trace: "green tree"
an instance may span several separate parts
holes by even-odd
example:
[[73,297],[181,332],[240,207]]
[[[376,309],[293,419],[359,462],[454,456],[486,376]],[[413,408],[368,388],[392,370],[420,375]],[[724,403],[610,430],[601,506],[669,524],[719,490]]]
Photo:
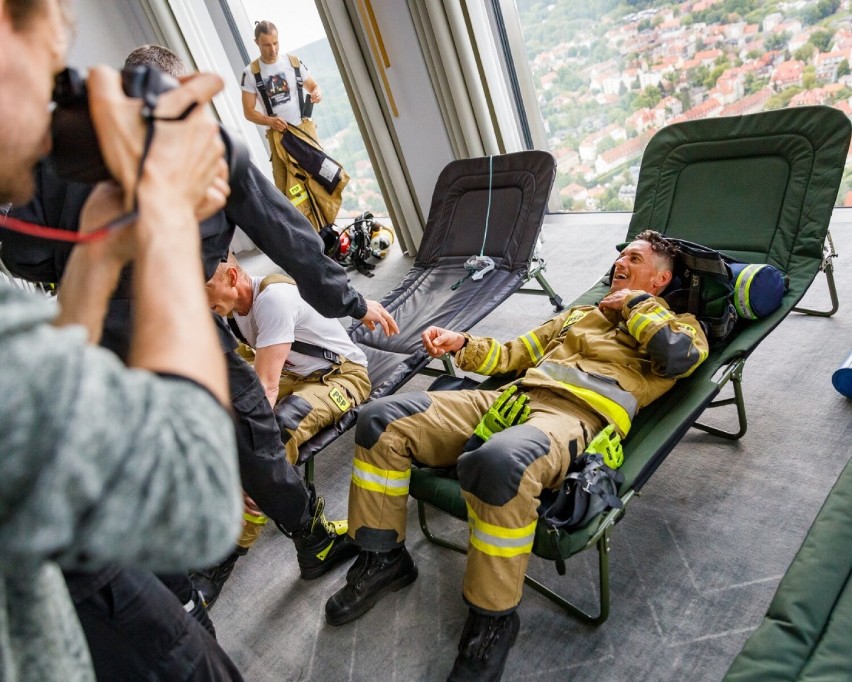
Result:
[[558,69],[558,83],[560,88],[569,91],[575,91],[581,89],[585,83],[582,77],[578,74],[576,69],[569,66]]
[[818,23],[824,19],[838,12],[840,5],[840,0],[820,0],[815,5],[811,4],[805,11],[803,16],[805,23],[812,25]]
[[816,71],[814,65],[809,65],[804,68],[803,72],[802,81],[803,85],[806,90],[811,90],[816,86],[817,82]]
[[810,61],[810,60],[817,48],[813,44],[809,42],[794,52],[793,58],[799,61],[806,62]]
[[626,202],[616,197],[606,201],[602,206],[602,210],[608,212],[625,212],[630,211],[632,207]]
[[837,77],[839,78],[850,74],[850,66],[848,60],[844,59],[839,63],[837,71]]
[[611,149],[615,147],[619,144],[616,140],[609,136],[604,137],[597,146],[598,155]]
[[768,78],[759,78],[755,76],[753,72],[749,72],[745,77],[744,82],[744,95],[750,95],[756,93],[768,85]]
[[768,110],[785,108],[792,98],[804,90],[802,87],[793,86],[785,89],[781,92],[773,96],[768,99],[765,108]]
[[824,30],[818,30],[811,34],[808,40],[808,44],[810,44],[821,52],[827,52],[834,34],[832,31]]
[[718,79],[728,68],[728,63],[715,66],[708,74],[702,84],[709,89],[714,87]]
[[689,70],[688,79],[691,86],[698,87],[702,86],[705,80],[709,75],[710,72],[707,66],[702,65],[700,66]]
[[791,36],[787,31],[773,34],[766,38],[764,43],[765,49],[769,51],[782,50],[786,49],[786,48]]
[[648,85],[643,91],[632,100],[631,106],[634,111],[643,108],[653,108],[661,100],[663,95],[659,87],[654,85]]

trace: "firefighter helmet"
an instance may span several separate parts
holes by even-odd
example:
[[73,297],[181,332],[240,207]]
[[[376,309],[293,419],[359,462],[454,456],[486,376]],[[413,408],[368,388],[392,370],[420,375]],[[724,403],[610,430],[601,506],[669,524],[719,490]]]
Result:
[[386,257],[391,247],[395,241],[395,234],[392,227],[384,225],[374,221],[370,244],[372,257],[381,259]]

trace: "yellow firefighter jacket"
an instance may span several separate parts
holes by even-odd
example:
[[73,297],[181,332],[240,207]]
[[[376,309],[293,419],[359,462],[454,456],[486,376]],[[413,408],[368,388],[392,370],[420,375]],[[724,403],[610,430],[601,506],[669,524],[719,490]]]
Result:
[[626,299],[620,314],[616,311],[604,312],[593,306],[576,306],[553,318],[539,327],[508,343],[502,344],[494,339],[465,335],[468,343],[454,355],[460,369],[486,375],[515,373],[520,377],[516,382],[527,388],[545,388],[596,411],[623,436],[627,434],[636,411],[659,397],[672,387],[676,379],[687,376],[708,356],[708,343],[698,321],[691,314],[673,314],[663,300],[641,291],[633,291]]

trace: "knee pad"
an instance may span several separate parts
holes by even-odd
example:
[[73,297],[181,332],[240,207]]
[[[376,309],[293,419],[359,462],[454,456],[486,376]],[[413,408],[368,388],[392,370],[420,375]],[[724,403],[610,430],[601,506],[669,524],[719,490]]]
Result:
[[458,479],[463,490],[470,493],[483,502],[495,506],[502,506],[515,497],[518,491],[524,472],[535,460],[549,452],[551,443],[543,431],[533,426],[524,424],[508,428],[496,434],[477,449],[463,454],[459,457],[457,464]]
[[297,395],[289,395],[277,403],[274,409],[275,415],[280,427],[283,429],[296,430],[303,419],[311,412],[313,408],[310,402]]
[[364,404],[358,415],[355,434],[355,444],[368,450],[372,448],[391,423],[400,419],[425,412],[431,404],[431,400],[425,392],[414,392],[410,393],[391,396]]

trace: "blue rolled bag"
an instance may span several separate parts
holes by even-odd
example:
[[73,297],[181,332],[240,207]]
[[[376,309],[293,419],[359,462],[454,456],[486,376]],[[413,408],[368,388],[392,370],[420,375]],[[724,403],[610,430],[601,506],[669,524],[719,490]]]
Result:
[[740,318],[750,320],[759,319],[767,316],[779,308],[785,291],[787,287],[787,279],[785,275],[772,265],[739,263],[729,263],[731,269],[734,286],[733,296],[734,306]]

